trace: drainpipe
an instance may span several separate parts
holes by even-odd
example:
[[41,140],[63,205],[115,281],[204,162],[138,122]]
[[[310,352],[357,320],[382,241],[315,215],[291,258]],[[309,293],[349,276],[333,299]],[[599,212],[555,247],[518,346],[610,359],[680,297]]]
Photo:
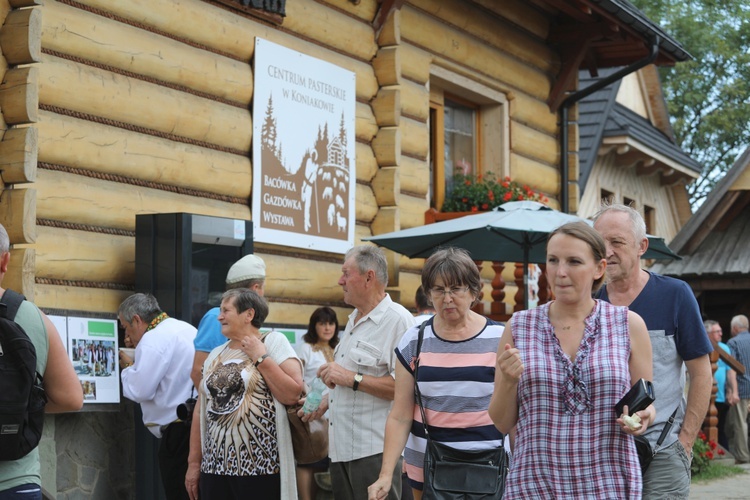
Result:
[[561,167],[561,209],[564,213],[568,213],[569,209],[569,194],[568,185],[569,181],[568,148],[568,127],[569,123],[568,112],[569,108],[580,100],[651,63],[656,59],[659,49],[659,38],[657,34],[652,42],[650,54],[646,58],[639,60],[607,77],[600,80],[586,88],[569,95],[561,105],[561,131],[560,135]]

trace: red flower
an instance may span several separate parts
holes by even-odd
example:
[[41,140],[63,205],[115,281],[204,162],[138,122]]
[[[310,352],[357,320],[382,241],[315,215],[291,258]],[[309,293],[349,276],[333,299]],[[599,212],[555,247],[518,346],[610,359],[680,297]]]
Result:
[[706,456],[710,459],[713,459],[714,457],[714,456],[713,452],[709,450],[709,451],[706,452]]
[[472,206],[471,208],[471,212],[478,212],[478,207],[476,206]]
[[709,441],[709,445],[712,450],[715,450],[717,447],[717,443],[713,441]]
[[508,188],[510,184],[508,178],[506,178],[506,180],[501,184],[503,188]]
[[503,197],[505,202],[506,201],[510,201],[512,197],[512,192],[508,191],[508,193],[507,191]]
[[488,210],[489,206],[487,203],[483,203],[485,204],[482,204],[482,210]]
[[490,201],[494,201],[495,198],[494,193],[495,192],[491,191],[492,190],[488,191],[488,197]]
[[468,202],[468,198],[467,197],[463,197],[465,198],[462,198],[462,202],[466,203]]
[[720,447],[717,451],[717,453],[720,457],[721,456],[725,455],[725,451],[721,448]]
[[470,186],[471,185],[471,181],[470,180],[466,180],[465,183],[466,186]]

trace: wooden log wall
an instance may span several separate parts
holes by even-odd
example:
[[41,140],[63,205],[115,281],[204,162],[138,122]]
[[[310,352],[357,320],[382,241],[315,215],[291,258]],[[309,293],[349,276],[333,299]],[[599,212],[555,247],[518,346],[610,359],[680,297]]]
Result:
[[[442,0],[411,0],[391,12],[377,31],[373,26],[383,4],[377,0],[296,0],[289,3],[281,28],[205,0],[119,0],[46,0],[43,4],[23,9],[0,0],[0,18],[3,22],[0,99],[3,115],[0,166],[6,186],[0,220],[8,227],[24,266],[12,278],[43,307],[113,313],[123,298],[133,291],[135,214],[180,211],[250,220],[253,73],[252,64],[256,36],[349,69],[356,74],[356,239],[424,224],[430,181],[429,92],[432,67],[439,66],[507,95],[510,120],[510,176],[554,197],[559,184],[556,116],[545,106],[558,59],[545,43],[549,22],[545,14],[517,0]],[[257,252],[268,264],[267,295],[271,303],[270,323],[305,324],[312,310],[323,303],[336,307],[343,323],[348,310],[337,283],[342,256],[258,244]],[[391,294],[411,308],[422,262],[389,253]],[[482,274],[492,280],[489,264]]]
[[[559,168],[558,117],[548,109],[546,102],[553,78],[559,69],[559,59],[545,42],[551,19],[527,3],[510,0],[476,0],[469,2],[458,0],[409,0],[381,31],[379,42],[381,47],[374,63],[379,80],[382,71],[389,84],[398,84],[401,96],[401,150],[400,169],[401,199],[399,205],[401,227],[406,228],[424,224],[424,212],[429,206],[427,189],[430,184],[429,153],[429,88],[432,68],[440,67],[507,96],[509,103],[510,164],[505,174],[546,194],[555,207],[560,179]],[[402,258],[400,262],[403,305],[414,308],[414,294],[420,277],[405,276],[421,272],[423,260]],[[485,263],[481,273],[486,282],[484,300],[490,301],[490,284],[495,275],[489,263]],[[379,73],[377,61],[381,59],[400,62],[400,71],[385,66]],[[502,274],[506,283],[513,283],[514,266],[508,264]],[[516,291],[513,285],[507,287],[505,301],[512,305]]]
[[[23,184],[30,189],[7,189],[2,198],[3,219],[15,243],[30,244],[19,256],[25,264],[24,292],[42,307],[111,313],[134,288],[134,216],[140,213],[187,212],[250,220],[253,73],[252,64],[255,37],[260,37],[344,67],[356,74],[357,239],[367,235],[380,207],[372,184],[380,169],[371,145],[380,128],[370,103],[381,90],[370,62],[378,51],[371,23],[377,8],[376,0],[361,3],[298,1],[288,7],[282,30],[202,0],[179,0],[167,3],[143,1],[49,0],[35,9],[15,9],[1,0],[0,13],[4,22],[0,42],[4,54],[23,61],[2,61],[3,83],[0,94],[3,116],[13,119],[0,145],[0,169],[7,184]],[[341,258],[313,253],[291,256],[277,248],[258,248],[268,265],[268,296],[272,305],[269,322],[306,324],[312,310],[323,303],[335,306],[343,323],[349,310],[336,283],[340,272]],[[380,194],[387,188],[388,175],[381,174],[376,183]],[[22,283],[20,271],[8,279]]]

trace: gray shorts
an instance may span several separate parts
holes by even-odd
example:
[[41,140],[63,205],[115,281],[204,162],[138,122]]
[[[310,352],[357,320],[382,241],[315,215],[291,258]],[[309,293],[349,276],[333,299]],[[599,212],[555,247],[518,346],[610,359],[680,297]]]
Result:
[[664,448],[660,449],[655,456],[643,478],[643,499],[666,500],[688,499],[689,495],[691,475],[690,468],[692,457],[688,457],[683,446],[679,440]]

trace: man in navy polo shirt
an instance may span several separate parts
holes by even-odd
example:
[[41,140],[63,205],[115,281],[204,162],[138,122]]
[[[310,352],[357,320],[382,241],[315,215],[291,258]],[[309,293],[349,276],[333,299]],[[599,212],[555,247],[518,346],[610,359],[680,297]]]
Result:
[[[598,291],[597,297],[616,305],[627,306],[643,318],[649,331],[653,354],[653,379],[656,401],[657,416],[644,435],[654,449],[670,416],[676,411],[673,425],[643,477],[643,498],[688,498],[690,485],[690,463],[692,456],[692,446],[707,412],[713,383],[709,354],[713,349],[705,330],[697,302],[690,288],[685,282],[645,271],[640,268],[640,259],[648,247],[645,222],[639,212],[631,207],[619,204],[604,205],[594,218],[594,227],[604,238],[607,250],[607,284]],[[686,369],[691,379],[686,400],[684,394]]]

